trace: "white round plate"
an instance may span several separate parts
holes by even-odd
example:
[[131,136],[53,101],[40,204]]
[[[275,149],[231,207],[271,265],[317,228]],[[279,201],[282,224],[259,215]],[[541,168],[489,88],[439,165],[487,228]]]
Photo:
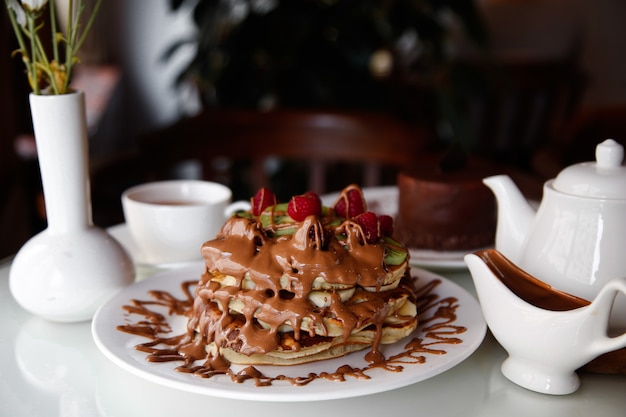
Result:
[[476,252],[474,250],[462,251],[440,251],[416,249],[409,248],[410,264],[415,266],[440,270],[451,270],[466,269],[467,267],[465,263],[464,256],[468,253]]
[[[419,277],[418,286],[436,279],[442,280],[432,293],[438,295],[442,299],[452,297],[458,300],[455,325],[466,327],[466,332],[451,336],[462,339],[462,343],[435,345],[435,349],[443,349],[446,354],[433,354],[420,352],[426,359],[424,363],[406,363],[402,372],[391,372],[377,367],[366,372],[370,379],[358,379],[347,376],[345,381],[339,382],[320,378],[302,386],[293,385],[285,381],[274,381],[271,386],[258,387],[251,380],[236,384],[228,376],[220,375],[205,379],[193,375],[174,371],[179,362],[154,363],[146,361],[146,354],[135,350],[135,346],[148,340],[142,337],[118,331],[115,326],[127,323],[129,319],[121,306],[129,304],[131,299],[149,300],[148,291],[157,289],[182,298],[181,283],[199,277],[198,265],[181,269],[164,271],[152,277],[124,289],[99,309],[92,322],[92,333],[97,346],[105,356],[124,369],[145,379],[173,388],[189,392],[242,400],[292,402],[324,400],[354,397],[392,390],[431,378],[457,365],[468,357],[479,347],[486,333],[486,324],[477,300],[462,288],[450,281],[430,272],[422,270],[413,270],[413,275]],[[256,366],[265,375],[271,376],[284,375],[294,377],[305,376],[311,373],[333,372],[343,365],[349,365],[355,368],[362,368],[368,365],[364,358],[366,350],[335,359],[294,366]],[[384,345],[380,351],[387,357],[404,351],[406,343],[416,337],[426,338],[419,327],[412,335],[392,345]],[[185,320],[180,316],[170,316],[171,334],[176,335],[185,333]],[[169,315],[164,308],[161,313]]]

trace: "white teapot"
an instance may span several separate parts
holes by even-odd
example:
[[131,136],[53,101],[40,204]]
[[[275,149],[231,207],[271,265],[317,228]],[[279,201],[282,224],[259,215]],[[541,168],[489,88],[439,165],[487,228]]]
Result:
[[[486,178],[482,181],[494,192],[498,205],[498,215],[495,248],[525,271],[558,289],[589,300],[594,298],[605,284],[612,279],[626,277],[626,167],[622,166],[624,147],[612,139],[607,139],[596,147],[596,161],[577,164],[566,168],[554,179],[549,180],[544,184],[542,200],[536,212],[509,177],[501,175]],[[611,320],[611,327],[626,328],[626,300],[617,300]]]

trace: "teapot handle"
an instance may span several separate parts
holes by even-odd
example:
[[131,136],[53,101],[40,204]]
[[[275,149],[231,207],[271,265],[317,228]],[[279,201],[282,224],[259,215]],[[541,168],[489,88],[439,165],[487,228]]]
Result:
[[600,291],[589,307],[597,309],[597,318],[603,321],[594,327],[594,331],[598,333],[593,339],[594,341],[591,346],[591,349],[600,354],[626,347],[626,329],[621,335],[613,337],[606,336],[606,332],[608,328],[611,311],[618,293],[620,292],[626,295],[626,278],[620,278],[609,281]]

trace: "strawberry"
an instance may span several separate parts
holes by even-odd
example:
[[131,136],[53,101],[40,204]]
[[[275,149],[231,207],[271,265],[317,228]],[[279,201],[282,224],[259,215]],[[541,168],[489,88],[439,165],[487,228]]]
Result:
[[277,204],[277,200],[275,195],[272,191],[264,187],[259,189],[252,199],[251,203],[253,215],[258,216],[264,211],[267,207],[272,206]]
[[379,228],[378,218],[376,214],[372,212],[364,212],[355,217],[354,216],[354,220],[362,229],[367,243],[374,243],[379,239],[378,226]]
[[394,231],[393,218],[388,215],[380,215],[378,218],[378,228],[380,236],[392,236]]
[[290,217],[296,221],[303,221],[307,216],[312,215],[317,216],[321,215],[322,205],[320,197],[315,192],[308,192],[304,194],[292,197],[287,207],[287,212]]
[[334,209],[337,215],[344,218],[352,218],[358,216],[366,211],[366,203],[361,190],[358,186],[349,186],[346,190],[335,204]]

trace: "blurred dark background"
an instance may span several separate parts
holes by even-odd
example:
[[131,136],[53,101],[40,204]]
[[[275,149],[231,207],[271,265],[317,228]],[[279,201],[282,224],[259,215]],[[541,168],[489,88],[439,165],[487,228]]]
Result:
[[[459,144],[463,149],[508,164],[542,180],[554,176],[564,165],[593,158],[593,146],[607,136],[623,142],[626,134],[626,56],[620,51],[625,34],[626,2],[619,0],[466,0],[107,0],[83,51],[73,86],[85,90],[87,99],[94,201],[94,221],[104,227],[120,222],[119,191],[142,179],[136,172],[142,165],[140,138],[199,113],[227,109],[273,110],[294,109],[366,110],[388,114],[411,126],[423,126],[436,133],[429,146],[437,150]],[[29,237],[46,226],[28,104],[28,91],[21,61],[10,54],[17,47],[4,9],[0,17],[0,203],[0,258],[14,253]],[[194,164],[182,164],[172,177],[198,176]],[[232,183],[236,198],[245,198],[249,190],[242,181]],[[106,180],[112,171],[128,175],[111,186]],[[62,8],[66,1],[58,0],[57,7]],[[393,174],[385,179],[392,185]]]

